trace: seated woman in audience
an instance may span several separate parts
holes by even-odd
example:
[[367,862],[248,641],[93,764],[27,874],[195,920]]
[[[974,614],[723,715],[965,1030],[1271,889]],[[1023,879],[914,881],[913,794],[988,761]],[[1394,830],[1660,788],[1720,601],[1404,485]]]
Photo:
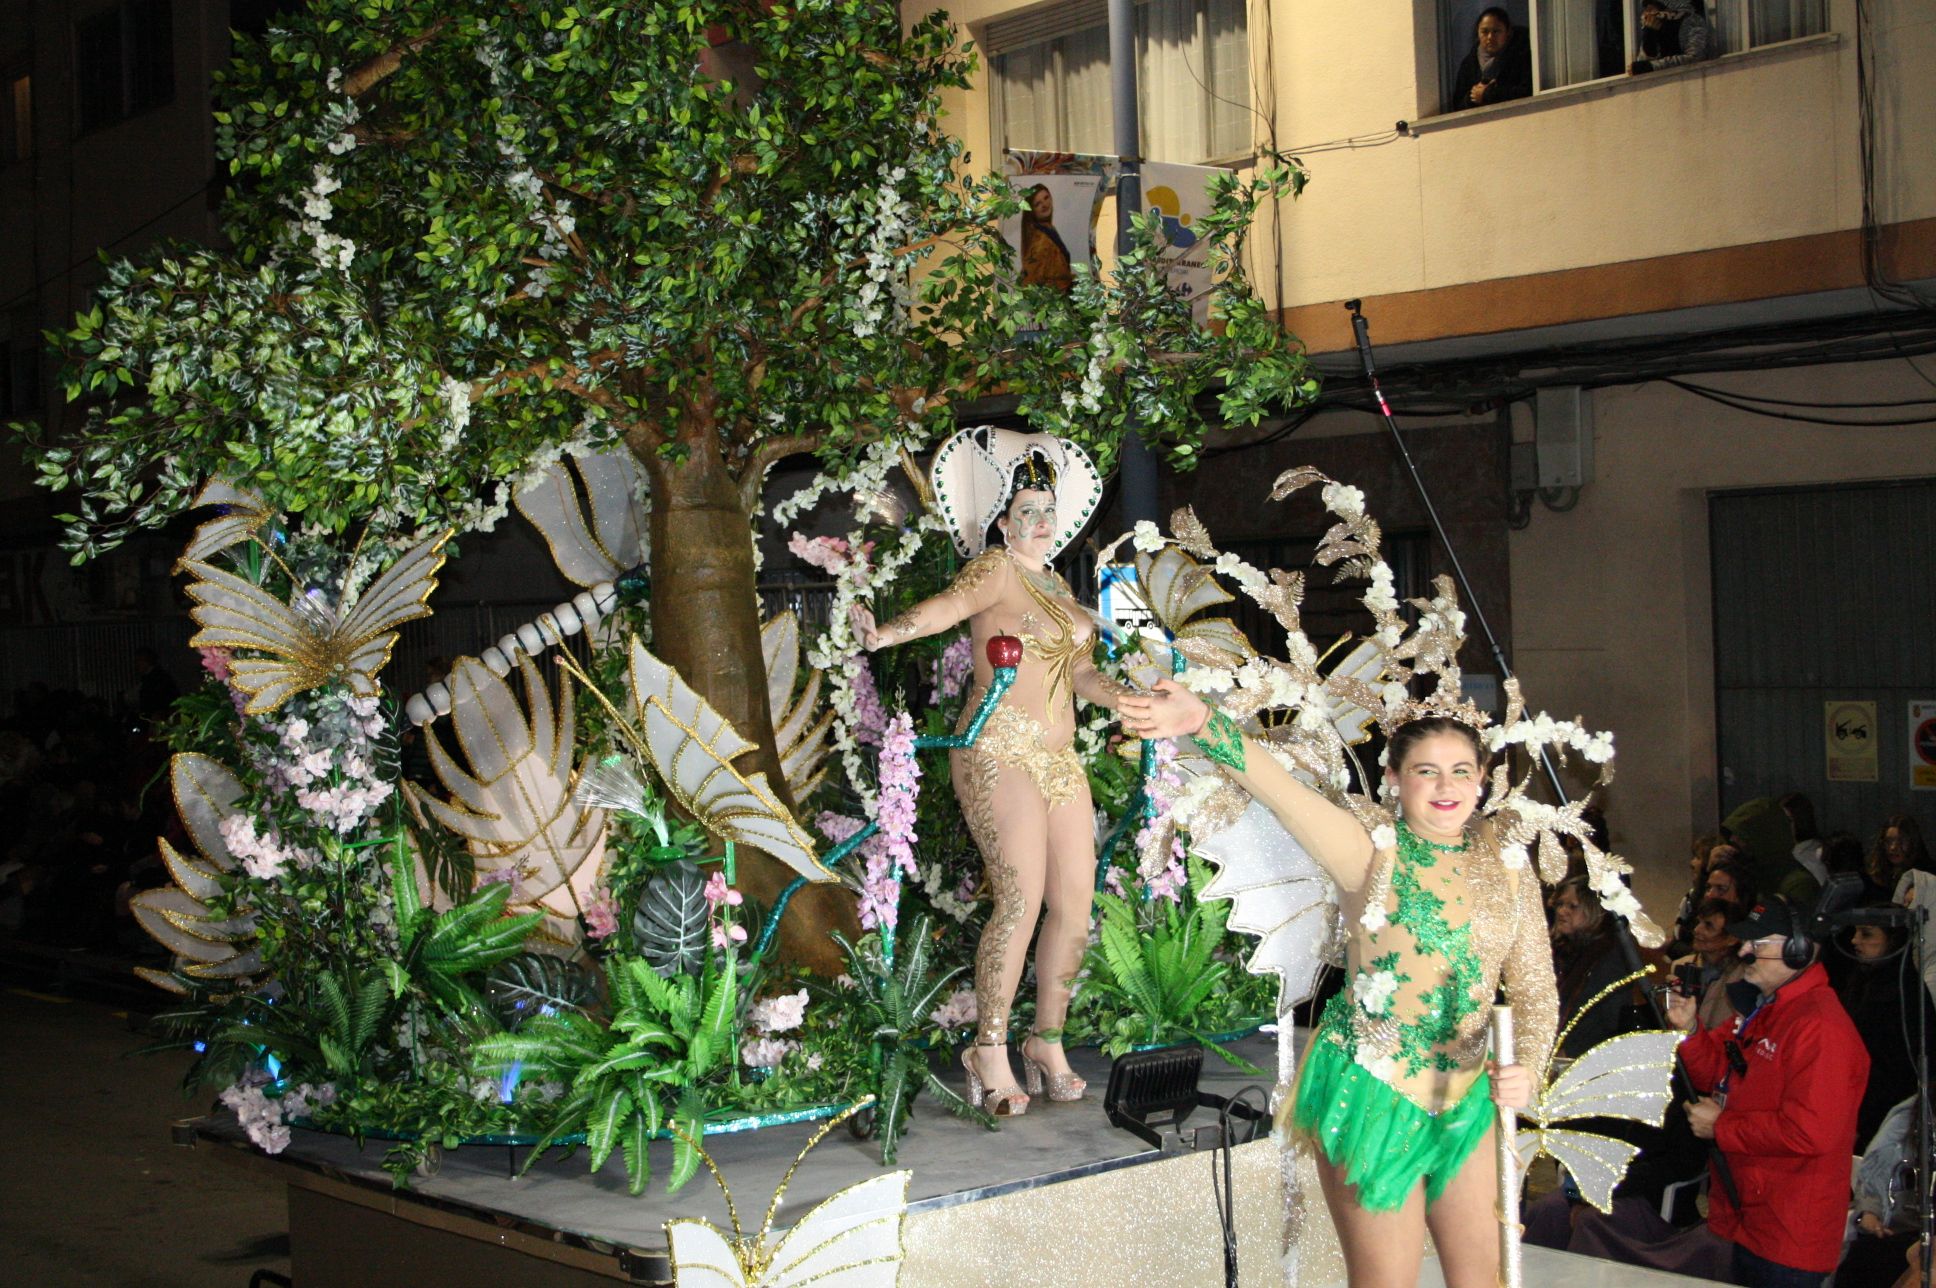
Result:
[[1879,833],[1869,861],[1871,879],[1893,898],[1899,898],[1899,889],[1903,877],[1912,871],[1932,872],[1936,870],[1921,834],[1920,825],[1912,815],[1898,814],[1887,819]]
[[1719,900],[1730,905],[1737,912],[1744,912],[1755,903],[1758,893],[1755,882],[1740,854],[1731,846],[1724,845],[1716,848],[1710,859],[1704,891],[1704,898]]
[[1728,986],[1741,978],[1750,963],[1740,955],[1740,942],[1726,930],[1732,914],[1732,905],[1719,899],[1706,899],[1698,907],[1692,935],[1693,952],[1672,963],[1678,977],[1691,976],[1699,986],[1698,1025],[1704,1030],[1733,1019],[1737,1013],[1728,996]]
[[1695,838],[1690,851],[1690,882],[1676,912],[1673,941],[1669,946],[1671,956],[1682,955],[1690,951],[1696,910],[1705,897],[1706,872],[1712,852],[1723,843],[1718,834],[1706,834]]
[[1559,989],[1561,1029],[1573,1024],[1560,1048],[1559,1055],[1573,1058],[1621,1031],[1622,1012],[1628,989],[1604,997],[1599,996],[1626,973],[1614,923],[1584,876],[1567,878],[1556,889],[1553,900],[1554,965]]
[[1868,1050],[1871,1062],[1867,1085],[1858,1116],[1856,1141],[1858,1148],[1866,1147],[1892,1106],[1913,1093],[1915,1086],[1914,1048],[1918,1019],[1913,1010],[1920,999],[1932,1034],[1936,1034],[1936,1009],[1931,1009],[1926,992],[1920,988],[1907,952],[1907,930],[1902,928],[1857,924],[1834,941],[1841,952],[1833,955],[1830,963],[1837,994]]

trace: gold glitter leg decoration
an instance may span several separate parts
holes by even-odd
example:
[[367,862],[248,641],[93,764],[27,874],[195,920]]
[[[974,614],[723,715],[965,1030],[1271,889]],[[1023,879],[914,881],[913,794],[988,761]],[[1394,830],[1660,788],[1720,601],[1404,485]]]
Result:
[[1066,1021],[1072,984],[1088,946],[1095,874],[1093,806],[1085,783],[1074,800],[1056,806],[1049,812],[1048,878],[1045,884],[1046,912],[1037,948],[1038,1009],[1036,1029],[1061,1028]]
[[973,750],[956,755],[955,784],[972,837],[983,856],[994,906],[977,950],[975,989],[978,1012],[977,1043],[1006,1044],[1009,1010],[1022,975],[1030,934],[1042,897],[1047,855],[1047,808],[1030,775]]

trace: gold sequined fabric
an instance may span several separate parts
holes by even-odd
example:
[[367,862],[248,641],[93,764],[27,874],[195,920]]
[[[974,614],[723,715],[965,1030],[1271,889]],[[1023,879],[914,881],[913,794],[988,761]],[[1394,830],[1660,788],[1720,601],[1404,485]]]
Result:
[[[1003,702],[992,712],[975,744],[964,753],[972,759],[985,757],[997,764],[1015,767],[1027,773],[1051,808],[1073,801],[1086,778],[1082,763],[1072,744],[1055,750],[1048,746],[1048,733],[1038,721]],[[978,694],[970,694],[970,701],[964,708],[963,726],[979,704]]]

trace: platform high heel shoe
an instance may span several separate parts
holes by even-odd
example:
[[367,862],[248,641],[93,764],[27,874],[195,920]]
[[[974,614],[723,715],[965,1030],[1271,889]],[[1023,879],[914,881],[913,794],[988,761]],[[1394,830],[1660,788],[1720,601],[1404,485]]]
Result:
[[966,1098],[968,1102],[996,1117],[1017,1117],[1026,1113],[1030,1098],[1019,1087],[1012,1085],[988,1088],[970,1057],[970,1052],[987,1047],[1005,1046],[1005,1043],[985,1043],[978,1040],[962,1050],[961,1061],[967,1079]]
[[1043,1096],[1045,1083],[1047,1099],[1052,1102],[1065,1103],[1081,1101],[1085,1095],[1087,1082],[1073,1073],[1051,1073],[1045,1064],[1031,1055],[1031,1043],[1061,1045],[1059,1032],[1052,1038],[1040,1032],[1029,1035],[1021,1047],[1027,1090],[1032,1097]]

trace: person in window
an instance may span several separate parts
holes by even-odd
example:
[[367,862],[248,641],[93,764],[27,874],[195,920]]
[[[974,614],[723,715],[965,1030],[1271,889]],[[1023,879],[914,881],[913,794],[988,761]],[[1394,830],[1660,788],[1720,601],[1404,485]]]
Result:
[[1064,294],[1073,289],[1072,259],[1066,245],[1055,228],[1053,195],[1046,186],[1037,183],[1025,193],[1026,208],[1021,217],[1022,282],[1026,284],[1047,286]]
[[1629,72],[1636,75],[1705,60],[1716,52],[1711,26],[1699,3],[1683,3],[1679,0],[1642,0],[1640,45],[1643,56],[1630,65]]
[[1474,49],[1468,53],[1460,66],[1447,110],[1456,111],[1529,97],[1533,91],[1530,52],[1526,42],[1519,39],[1510,17],[1503,8],[1489,7],[1482,13],[1476,26]]

